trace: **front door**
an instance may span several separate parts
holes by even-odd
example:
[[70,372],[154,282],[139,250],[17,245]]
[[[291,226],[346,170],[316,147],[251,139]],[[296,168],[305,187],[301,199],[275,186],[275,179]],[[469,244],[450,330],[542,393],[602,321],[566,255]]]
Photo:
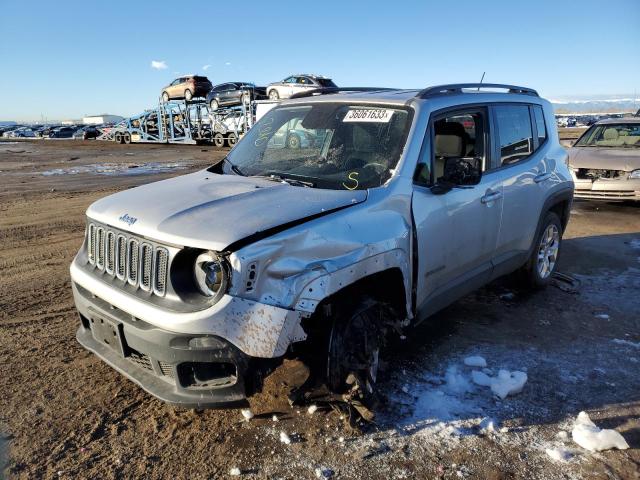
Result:
[[[500,229],[503,204],[502,180],[491,170],[490,154],[491,148],[488,115],[486,108],[476,108],[452,111],[432,117],[416,178],[412,202],[418,261],[416,272],[416,303],[419,321],[463,295],[487,282],[491,278],[492,261]],[[436,194],[431,187],[443,179],[444,165],[457,158],[480,163],[483,173],[478,184],[457,186],[445,194]]]

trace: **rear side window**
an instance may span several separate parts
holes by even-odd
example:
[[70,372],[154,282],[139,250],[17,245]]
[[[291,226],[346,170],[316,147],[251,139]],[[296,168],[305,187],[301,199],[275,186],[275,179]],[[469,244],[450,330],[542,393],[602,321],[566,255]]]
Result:
[[503,166],[519,162],[527,158],[533,151],[533,135],[529,107],[525,105],[502,105],[494,107],[500,145],[500,165]]
[[542,145],[546,141],[547,137],[546,127],[545,124],[543,111],[542,107],[538,105],[534,105],[533,108],[536,127],[538,140],[538,145]]

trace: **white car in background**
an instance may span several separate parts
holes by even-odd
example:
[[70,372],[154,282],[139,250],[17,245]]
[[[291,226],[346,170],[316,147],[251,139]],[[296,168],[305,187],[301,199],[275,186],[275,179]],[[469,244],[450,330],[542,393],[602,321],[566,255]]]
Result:
[[266,89],[269,99],[274,100],[289,98],[296,94],[307,91],[325,88],[337,88],[337,85],[329,78],[317,75],[309,74],[296,74],[287,78],[282,81],[269,84]]

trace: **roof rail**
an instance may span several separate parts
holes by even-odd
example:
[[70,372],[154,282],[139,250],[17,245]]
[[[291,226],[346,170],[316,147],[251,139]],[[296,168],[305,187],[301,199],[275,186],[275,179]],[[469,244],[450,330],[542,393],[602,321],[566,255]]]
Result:
[[332,94],[336,93],[351,92],[359,92],[382,91],[391,91],[398,90],[395,88],[363,87],[323,87],[294,94],[290,98],[292,99],[297,98],[301,98],[318,95]]
[[499,89],[507,90],[507,93],[522,94],[535,96],[539,96],[536,90],[525,87],[501,84],[475,83],[463,83],[461,84],[451,84],[429,87],[422,90],[415,96],[418,98],[425,99],[445,95],[464,93],[462,89],[477,89],[478,91],[482,88]]

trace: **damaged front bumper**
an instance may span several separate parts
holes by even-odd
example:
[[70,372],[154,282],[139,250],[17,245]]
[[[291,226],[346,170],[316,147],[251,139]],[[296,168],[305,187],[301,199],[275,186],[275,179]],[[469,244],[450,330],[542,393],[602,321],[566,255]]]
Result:
[[575,183],[574,197],[578,199],[598,200],[615,201],[632,200],[640,201],[640,180],[634,179],[619,178],[613,179],[590,179],[578,178],[574,176],[574,185]]
[[118,371],[161,400],[187,407],[197,408],[233,405],[245,399],[248,387],[253,387],[253,380],[261,376],[270,359],[281,357],[292,342],[306,338],[299,324],[300,313],[247,300],[226,296],[213,306],[200,312],[178,313],[164,310],[120,291],[92,276],[74,264],[71,268],[72,284],[74,299],[81,321],[76,337],[80,343]]

